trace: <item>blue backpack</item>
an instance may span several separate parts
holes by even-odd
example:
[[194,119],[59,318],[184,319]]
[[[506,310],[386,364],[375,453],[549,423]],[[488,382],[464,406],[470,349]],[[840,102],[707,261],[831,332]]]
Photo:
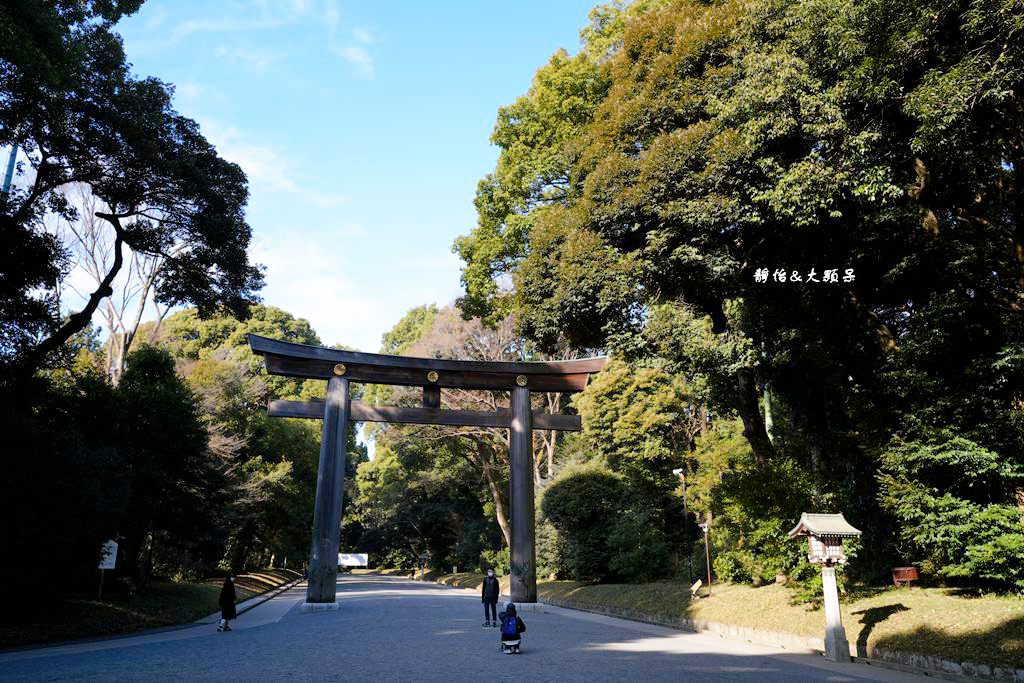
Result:
[[501,632],[503,636],[514,636],[518,634],[517,625],[517,619],[516,615],[507,615],[502,619]]

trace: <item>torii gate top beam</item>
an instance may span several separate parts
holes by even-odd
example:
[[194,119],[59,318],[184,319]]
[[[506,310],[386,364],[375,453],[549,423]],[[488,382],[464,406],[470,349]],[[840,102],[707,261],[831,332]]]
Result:
[[338,350],[270,339],[254,335],[247,335],[252,352],[264,357],[269,374],[315,379],[328,379],[334,376],[343,376],[351,381],[377,384],[509,391],[518,387],[526,387],[532,391],[579,392],[585,388],[590,374],[599,372],[606,364],[606,356],[564,361],[522,362],[472,361],[409,357]]

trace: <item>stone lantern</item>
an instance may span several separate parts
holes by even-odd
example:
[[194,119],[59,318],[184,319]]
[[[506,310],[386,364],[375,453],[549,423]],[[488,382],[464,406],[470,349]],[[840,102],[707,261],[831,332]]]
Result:
[[842,514],[815,514],[803,513],[799,522],[789,534],[790,539],[805,535],[808,539],[809,549],[808,559],[811,563],[820,564],[822,568],[823,589],[826,621],[825,640],[825,657],[836,662],[850,662],[849,645],[841,622],[835,573],[836,565],[845,563],[847,559],[843,551],[842,542],[844,538],[858,538],[862,533],[846,521]]

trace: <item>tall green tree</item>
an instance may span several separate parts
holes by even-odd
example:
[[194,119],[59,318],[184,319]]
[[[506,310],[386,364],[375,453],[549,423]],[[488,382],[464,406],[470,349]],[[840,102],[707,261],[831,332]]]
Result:
[[[34,1],[0,5],[0,146],[17,145],[28,158],[28,168],[18,170],[23,181],[0,199],[0,230],[11,247],[0,266],[0,324],[5,358],[19,355],[20,364],[29,371],[39,367],[49,355],[86,326],[124,263],[124,248],[165,259],[165,265],[155,284],[156,298],[163,303],[192,303],[206,315],[221,307],[243,317],[262,284],[261,269],[249,263],[246,252],[251,234],[243,213],[247,198],[246,178],[239,167],[220,158],[193,121],[176,113],[171,106],[172,87],[153,78],[137,79],[130,74],[119,36],[111,29],[115,20],[136,10],[140,2],[48,3]],[[62,321],[49,308],[62,264],[64,248],[42,232],[42,216],[51,211],[72,222],[78,217],[63,193],[72,184],[85,185],[106,207],[95,215],[108,223],[114,234],[113,260],[104,278],[88,297],[84,308]]]
[[614,359],[574,401],[583,420],[585,442],[592,453],[603,461],[611,470],[620,474],[629,490],[629,497],[635,509],[644,512],[646,519],[663,543],[668,542],[677,552],[677,564],[688,552],[693,535],[691,521],[687,517],[682,497],[679,493],[679,480],[673,470],[688,469],[695,440],[707,422],[706,412],[683,377],[655,367],[632,367]]
[[208,434],[202,423],[195,395],[177,374],[173,358],[166,351],[151,347],[141,347],[130,356],[130,364],[117,391],[123,405],[114,425],[130,483],[123,516],[119,519],[118,532],[124,539],[119,550],[131,565],[133,578],[144,583],[150,578],[157,557],[170,551],[184,551],[191,559],[211,569],[219,558],[223,547],[222,527],[219,523],[227,508],[228,498],[227,472],[209,448]]

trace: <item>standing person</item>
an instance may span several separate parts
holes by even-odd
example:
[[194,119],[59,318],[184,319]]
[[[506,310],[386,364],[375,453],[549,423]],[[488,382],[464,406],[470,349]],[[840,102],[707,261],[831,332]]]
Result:
[[482,601],[484,606],[485,618],[484,627],[492,626],[497,628],[498,624],[496,607],[499,596],[500,588],[498,579],[495,577],[493,569],[488,569],[487,574],[482,585]]
[[219,598],[219,602],[222,618],[217,630],[220,631],[230,631],[229,620],[237,618],[236,607],[235,603],[236,597],[234,582],[234,576],[230,575],[225,578]]

